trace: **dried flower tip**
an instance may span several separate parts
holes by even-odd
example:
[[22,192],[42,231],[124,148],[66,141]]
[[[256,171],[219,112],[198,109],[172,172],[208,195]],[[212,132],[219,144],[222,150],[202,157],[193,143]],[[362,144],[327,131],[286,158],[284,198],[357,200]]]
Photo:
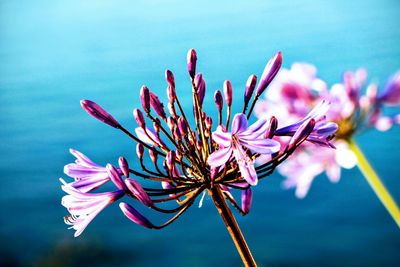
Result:
[[245,214],[249,213],[252,201],[252,192],[251,188],[250,188],[243,190],[241,196],[241,206],[242,210]]
[[282,54],[280,51],[271,59],[270,59],[266,66],[260,79],[260,82],[257,88],[256,93],[256,97],[260,96],[269,85],[275,77],[277,74],[282,64]]
[[163,105],[157,96],[157,95],[152,92],[150,92],[150,104],[158,115],[159,116],[163,119],[165,120],[166,118],[166,113],[165,113]]
[[226,102],[228,107],[230,107],[232,103],[232,86],[230,81],[226,80],[223,85],[223,88]]
[[142,106],[145,112],[148,113],[150,112],[150,93],[148,88],[144,85],[141,88],[140,93],[140,97]]
[[144,146],[140,143],[139,142],[136,146],[136,151],[137,155],[140,160],[143,158],[144,150]]
[[136,180],[130,178],[126,178],[128,179],[125,179],[125,183],[129,191],[142,203],[147,206],[151,207],[153,204],[152,200],[150,198],[143,188]]
[[[174,76],[172,72],[173,71],[167,70],[165,72],[165,78],[169,86],[170,87],[174,89],[175,89],[175,81]],[[175,90],[172,91],[175,93]]]
[[106,165],[107,172],[112,182],[116,185],[118,189],[124,190],[126,188],[124,183],[118,171],[113,165],[109,164]]
[[110,114],[97,104],[95,102],[88,100],[81,100],[80,105],[81,103],[82,108],[90,115],[99,120],[115,128],[119,128],[121,126]]
[[121,202],[119,205],[120,208],[126,217],[135,223],[144,227],[149,228],[155,228],[155,226],[146,218],[135,209],[127,203]]
[[196,51],[194,49],[190,49],[188,52],[187,57],[187,65],[189,74],[192,79],[195,77],[196,70],[196,66],[197,56]]
[[127,161],[126,158],[122,157],[119,157],[118,164],[119,162],[119,166],[122,172],[125,177],[129,177],[129,166]]
[[137,123],[141,128],[145,128],[145,121],[144,117],[142,113],[139,109],[134,109],[133,114],[135,119]]
[[222,94],[220,90],[216,90],[214,96],[214,100],[216,105],[219,112],[221,112],[223,105],[223,99]]
[[251,75],[248,79],[246,83],[246,87],[244,97],[244,102],[246,106],[247,104],[251,98],[252,95],[254,91],[256,83],[257,83],[257,76],[255,75]]

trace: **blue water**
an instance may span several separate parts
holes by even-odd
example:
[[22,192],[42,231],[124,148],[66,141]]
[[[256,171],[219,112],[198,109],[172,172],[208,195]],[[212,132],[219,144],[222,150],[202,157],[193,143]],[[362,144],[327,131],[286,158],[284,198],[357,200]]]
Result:
[[[179,93],[186,109],[190,108],[190,98],[185,63],[187,50],[193,46],[198,52],[198,68],[205,76],[209,90],[206,97],[210,97],[226,78],[231,80],[238,100],[243,92],[243,86],[250,73],[260,74],[268,58],[278,50],[282,50],[286,68],[294,61],[308,61],[319,67],[319,75],[330,83],[338,81],[343,70],[365,66],[372,80],[383,83],[388,75],[400,68],[400,2],[395,0],[369,1],[257,1],[237,3],[230,1],[169,1],[49,1],[0,1],[0,126],[0,266],[219,266],[241,266],[240,259],[211,201],[206,198],[203,208],[193,207],[178,221],[161,231],[143,229],[129,222],[120,212],[116,205],[109,207],[96,218],[79,238],[73,238],[73,231],[67,230],[62,218],[67,212],[60,204],[61,192],[58,179],[62,174],[63,165],[73,160],[67,150],[72,147],[82,151],[100,163],[115,163],[118,156],[134,157],[134,145],[117,131],[90,118],[80,108],[79,99],[88,98],[99,102],[129,128],[136,126],[131,117],[132,108],[140,106],[137,92],[143,83],[161,95],[165,92],[164,71],[167,67],[174,71]],[[323,175],[316,180],[306,200],[296,200],[292,191],[281,191],[282,177],[275,173],[255,188],[252,212],[238,220],[257,261],[262,266],[400,266],[400,232],[357,170],[344,171],[340,183],[332,185]],[[400,127],[385,133],[371,131],[360,136],[356,139],[396,199],[400,203]],[[143,210],[154,222],[162,222],[165,217]]]

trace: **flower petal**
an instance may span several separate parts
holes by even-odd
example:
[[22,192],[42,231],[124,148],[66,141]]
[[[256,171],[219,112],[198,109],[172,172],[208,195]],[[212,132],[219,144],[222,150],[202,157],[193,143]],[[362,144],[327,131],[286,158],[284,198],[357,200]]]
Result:
[[217,167],[222,165],[226,163],[229,159],[232,153],[232,147],[230,146],[226,147],[220,147],[220,149],[216,151],[209,155],[207,162],[211,167]]
[[231,131],[232,135],[234,135],[238,133],[240,133],[246,130],[248,125],[248,122],[245,114],[241,113],[239,113],[235,115],[232,122],[232,127]]
[[212,139],[218,144],[224,146],[222,147],[226,147],[230,146],[232,138],[232,134],[228,132],[224,132],[221,126],[218,126],[216,131],[212,133]]

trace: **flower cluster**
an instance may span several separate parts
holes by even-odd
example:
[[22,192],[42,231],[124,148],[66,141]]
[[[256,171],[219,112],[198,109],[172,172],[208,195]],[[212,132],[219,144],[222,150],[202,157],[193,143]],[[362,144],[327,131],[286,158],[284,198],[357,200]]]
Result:
[[389,79],[382,91],[376,84],[369,84],[366,88],[365,94],[361,94],[366,84],[367,74],[364,69],[360,69],[355,72],[344,72],[342,83],[335,84],[329,88],[325,82],[318,78],[316,68],[310,64],[302,63],[295,63],[288,69],[282,69],[268,90],[265,100],[259,101],[255,108],[256,115],[261,118],[273,114],[279,114],[278,120],[289,124],[301,118],[313,107],[323,99],[332,103],[331,107],[326,113],[327,119],[338,124],[339,128],[332,143],[337,149],[317,149],[311,144],[304,146],[293,155],[290,160],[281,165],[279,169],[280,173],[288,178],[282,184],[287,188],[296,188],[296,196],[302,198],[306,196],[312,182],[316,176],[324,172],[333,183],[339,181],[341,168],[353,168],[357,163],[357,159],[353,152],[349,149],[348,142],[356,133],[372,127],[382,131],[390,129],[392,125],[400,123],[400,115],[388,116],[383,114],[382,110],[384,106],[393,106],[400,105],[400,72],[398,72]]
[[[100,166],[81,153],[75,150],[69,151],[77,158],[76,162],[65,166],[64,173],[75,180],[68,183],[61,178],[62,188],[67,195],[62,198],[62,203],[71,214],[65,217],[66,223],[76,230],[75,236],[79,236],[87,226],[104,208],[123,197],[134,199],[155,211],[174,215],[162,225],[155,225],[131,205],[125,202],[119,204],[121,210],[131,221],[148,228],[159,229],[169,225],[188,209],[201,194],[217,192],[243,214],[248,214],[252,197],[251,187],[257,184],[259,180],[267,176],[306,140],[331,147],[330,139],[337,129],[337,124],[324,120],[329,104],[323,101],[308,114],[286,127],[278,128],[278,120],[274,116],[261,118],[250,125],[248,121],[256,102],[278,73],[282,63],[282,56],[280,51],[268,62],[258,84],[256,75],[251,75],[247,81],[244,96],[243,112],[234,115],[231,123],[231,109],[233,101],[233,90],[230,81],[224,81],[222,91],[216,90],[214,96],[217,113],[217,123],[213,132],[213,118],[203,111],[203,106],[206,89],[206,82],[201,73],[196,72],[197,55],[195,49],[188,51],[187,65],[191,83],[192,92],[194,125],[190,125],[188,112],[183,109],[178,97],[173,73],[169,69],[165,73],[168,100],[167,109],[156,94],[143,85],[140,91],[141,109],[133,109],[133,116],[138,125],[134,134],[125,128],[111,115],[97,104],[89,100],[82,100],[81,105],[86,112],[95,118],[121,131],[137,143],[136,152],[140,169],[131,168],[124,157],[119,158],[117,167],[111,164]],[[116,187],[114,192],[96,192],[99,188],[110,180]],[[237,202],[230,191],[234,189],[241,190],[241,203]],[[255,160],[261,156],[268,158],[262,165],[254,166]],[[144,187],[137,181],[138,177],[147,180],[152,186]],[[288,136],[290,140],[283,143],[280,136]],[[164,204],[167,202],[175,203],[174,207]],[[249,105],[251,110],[246,112]]]

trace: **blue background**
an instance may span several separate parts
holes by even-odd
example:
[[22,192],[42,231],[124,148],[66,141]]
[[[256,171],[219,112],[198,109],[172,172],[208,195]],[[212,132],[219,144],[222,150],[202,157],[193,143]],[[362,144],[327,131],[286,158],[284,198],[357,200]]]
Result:
[[[230,79],[234,86],[237,109],[241,108],[240,101],[246,79],[252,73],[260,75],[268,58],[279,50],[283,51],[285,68],[297,61],[308,61],[318,66],[320,76],[331,84],[339,81],[343,71],[363,66],[369,70],[370,80],[383,84],[386,78],[400,68],[400,1],[393,0],[369,1],[236,1],[120,1],[0,1],[0,266],[149,266],[241,266],[240,259],[210,199],[206,198],[203,208],[192,207],[180,220],[160,231],[147,230],[129,222],[120,212],[117,205],[110,206],[95,219],[79,238],[73,238],[73,231],[65,228],[62,218],[67,212],[60,204],[62,193],[58,179],[62,174],[63,166],[74,159],[67,151],[71,147],[80,150],[99,163],[115,163],[118,156],[134,157],[134,144],[119,132],[91,118],[80,108],[79,100],[85,98],[97,101],[131,130],[135,127],[131,114],[133,108],[140,106],[138,95],[140,86],[145,84],[165,98],[164,69],[174,70],[179,94],[187,110],[191,109],[189,84],[186,69],[186,51],[193,46],[198,52],[198,68],[207,80],[209,111],[214,110],[210,100],[214,90],[221,87],[224,79]],[[259,266],[400,266],[400,232],[356,168],[344,172],[340,183],[332,185],[324,175],[315,180],[307,199],[297,201],[292,192],[281,190],[282,177],[275,173],[255,188],[252,210],[247,217],[237,217]],[[399,171],[400,127],[385,133],[371,131],[357,137],[358,142],[396,199],[400,202]],[[162,222],[166,217],[144,210],[154,222]]]

